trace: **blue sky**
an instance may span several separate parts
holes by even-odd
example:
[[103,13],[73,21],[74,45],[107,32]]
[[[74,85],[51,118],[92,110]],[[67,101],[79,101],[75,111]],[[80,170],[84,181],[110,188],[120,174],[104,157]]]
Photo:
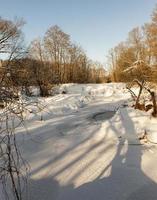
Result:
[[5,18],[12,19],[17,16],[18,17],[23,17],[27,23],[23,29],[27,43],[33,39],[40,36],[42,37],[48,28],[52,25],[57,25],[61,27],[63,31],[71,35],[71,40],[81,45],[86,51],[88,56],[92,59],[104,62],[106,59],[107,54],[110,48],[114,47],[118,42],[125,40],[129,31],[134,27],[143,25],[145,22],[149,22],[152,11],[157,3],[157,0],[0,0],[0,16]]

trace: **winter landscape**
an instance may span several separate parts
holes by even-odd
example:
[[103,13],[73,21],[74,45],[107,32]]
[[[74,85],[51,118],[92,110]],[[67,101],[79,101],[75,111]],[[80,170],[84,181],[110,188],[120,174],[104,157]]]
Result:
[[[20,18],[14,20],[1,16],[0,21],[0,200],[157,200],[157,194],[157,81],[157,8],[152,0],[153,11],[149,21],[130,31],[126,40],[120,43],[109,51],[106,63],[96,62],[89,58],[85,50],[71,39],[70,35],[66,33],[57,25],[50,26],[43,37],[32,40],[29,45],[25,45],[23,28],[25,21]],[[16,10],[20,2],[16,1],[16,6],[11,5]],[[54,1],[59,6],[66,1],[61,0],[60,4]],[[99,0],[100,5],[106,5],[103,1]],[[77,5],[83,5],[81,0]],[[142,0],[138,2],[142,7]],[[91,4],[95,8],[94,0]],[[68,5],[72,3],[67,0]]]

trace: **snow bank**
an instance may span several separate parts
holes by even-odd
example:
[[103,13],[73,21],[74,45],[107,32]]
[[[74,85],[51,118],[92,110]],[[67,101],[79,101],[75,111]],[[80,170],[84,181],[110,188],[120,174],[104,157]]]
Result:
[[85,95],[102,96],[111,96],[115,93],[119,93],[121,91],[126,91],[124,83],[110,83],[106,84],[107,83],[103,84],[64,84],[59,88],[59,92],[62,93],[64,91],[69,94],[80,94]]

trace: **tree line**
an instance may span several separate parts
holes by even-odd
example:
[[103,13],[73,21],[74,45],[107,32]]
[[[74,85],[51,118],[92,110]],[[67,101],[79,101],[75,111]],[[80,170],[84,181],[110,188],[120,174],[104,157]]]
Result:
[[0,61],[1,79],[2,79],[9,73],[12,79],[12,83],[16,86],[22,86],[28,94],[29,92],[29,86],[35,85],[39,87],[41,96],[46,96],[49,94],[49,90],[54,84],[71,83],[101,83],[106,81],[105,71],[102,65],[98,62],[94,62],[88,58],[85,51],[79,45],[75,44],[71,41],[70,36],[61,30],[61,28],[56,25],[49,28],[46,32],[43,38],[38,38],[33,40],[27,48],[25,47],[24,43],[24,39],[22,29],[24,22],[23,20],[11,21],[4,19],[0,18],[0,54],[4,59]]
[[[109,55],[110,76],[112,81],[119,82],[123,81],[124,82],[128,82],[133,80],[137,78],[139,80],[144,80],[153,82],[157,82],[157,27],[157,7],[156,7],[153,12],[151,17],[151,21],[150,22],[145,24],[141,27],[138,27],[134,28],[129,32],[128,37],[124,42],[120,42],[117,46],[110,50]],[[132,67],[137,70],[130,70]]]

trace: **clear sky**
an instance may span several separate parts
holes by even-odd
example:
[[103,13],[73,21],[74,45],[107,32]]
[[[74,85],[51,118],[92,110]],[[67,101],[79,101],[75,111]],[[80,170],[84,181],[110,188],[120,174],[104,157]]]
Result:
[[0,0],[0,16],[5,18],[12,19],[17,16],[18,17],[23,17],[27,23],[26,24],[23,30],[25,34],[25,38],[28,43],[33,39],[40,36],[42,37],[48,28],[52,25],[57,25],[61,27],[63,31],[71,35],[72,41],[76,42],[82,46],[86,51],[88,56],[92,59],[97,60],[101,62],[105,61],[109,49],[113,47],[121,41],[125,40],[129,31],[136,26],[140,26],[149,21],[152,11],[157,3],[157,0]]

